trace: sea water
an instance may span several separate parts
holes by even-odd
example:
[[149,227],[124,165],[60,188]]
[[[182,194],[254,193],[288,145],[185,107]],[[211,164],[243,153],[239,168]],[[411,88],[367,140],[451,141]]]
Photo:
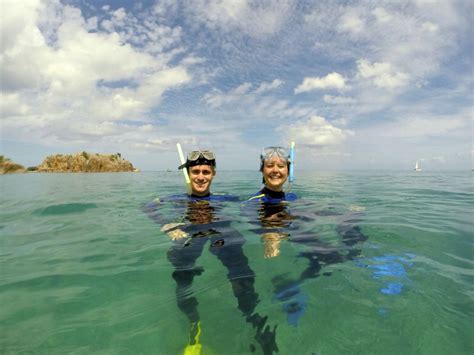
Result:
[[[338,262],[322,263],[319,273],[296,284],[301,308],[293,314],[275,288],[275,281],[282,278],[295,279],[308,267],[308,260],[299,256],[308,246],[293,243],[290,237],[279,242],[279,255],[267,257],[261,233],[256,226],[258,219],[239,202],[227,202],[219,217],[244,237],[243,251],[254,274],[258,302],[255,311],[266,317],[281,354],[473,354],[473,221],[474,197],[472,172],[298,172],[292,191],[301,198],[288,206],[294,215],[303,217],[294,221],[299,228],[288,232],[317,240],[342,251],[347,248],[336,231],[344,215],[368,238],[353,247],[360,252],[355,257]],[[144,205],[155,198],[183,192],[184,188],[179,172],[144,172],[139,173],[65,174],[25,174],[1,176],[0,247],[0,353],[20,353],[181,354],[189,341],[189,321],[177,306],[172,266],[166,257],[173,243],[157,222],[143,212]],[[203,271],[194,281],[188,293],[199,301],[202,354],[262,354],[262,349],[255,340],[255,331],[238,308],[226,269],[206,245],[196,263]],[[257,171],[220,171],[214,180],[213,191],[237,195],[243,200],[258,190],[261,177]],[[171,220],[179,217],[167,212]]]

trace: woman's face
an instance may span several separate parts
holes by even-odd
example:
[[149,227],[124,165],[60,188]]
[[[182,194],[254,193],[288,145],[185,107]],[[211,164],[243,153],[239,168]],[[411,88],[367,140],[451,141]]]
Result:
[[265,181],[265,185],[271,190],[276,191],[282,191],[284,183],[285,183],[288,177],[288,166],[286,160],[274,155],[269,159],[265,160],[263,167],[263,177]]

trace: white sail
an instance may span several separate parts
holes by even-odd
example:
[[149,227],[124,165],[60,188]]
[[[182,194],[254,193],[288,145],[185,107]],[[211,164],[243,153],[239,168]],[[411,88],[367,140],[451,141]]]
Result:
[[417,159],[415,166],[415,171],[421,171],[420,164],[419,166],[419,162]]

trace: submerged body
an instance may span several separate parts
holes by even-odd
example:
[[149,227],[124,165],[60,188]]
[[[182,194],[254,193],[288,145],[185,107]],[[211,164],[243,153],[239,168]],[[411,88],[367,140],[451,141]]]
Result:
[[339,220],[336,230],[342,241],[341,245],[330,244],[320,239],[317,231],[307,231],[303,226],[305,222],[314,220],[322,216],[327,217],[341,217],[333,211],[318,211],[311,202],[303,212],[293,213],[290,208],[297,200],[296,194],[284,191],[283,187],[288,179],[293,162],[290,154],[283,147],[269,147],[264,149],[260,157],[261,162],[260,169],[264,186],[243,204],[245,213],[249,218],[251,224],[256,226],[251,230],[260,236],[264,246],[264,258],[274,258],[279,256],[281,252],[281,244],[286,242],[292,243],[297,251],[297,257],[307,259],[307,264],[296,279],[287,277],[287,272],[283,272],[274,277],[272,281],[274,288],[275,299],[281,302],[284,310],[287,314],[289,324],[296,326],[306,307],[306,296],[300,290],[300,286],[304,280],[318,277],[323,266],[338,263],[355,258],[360,252],[356,245],[368,239],[356,224],[360,220],[352,213]]
[[[176,283],[176,296],[178,308],[185,314],[190,323],[190,343],[188,349],[198,343],[197,336],[201,329],[198,307],[198,300],[191,290],[194,277],[201,275],[204,269],[197,265],[198,258],[203,254],[205,245],[209,243],[209,251],[218,258],[227,271],[227,277],[231,285],[239,309],[247,322],[251,324],[256,331],[255,339],[260,345],[265,354],[270,354],[277,350],[275,335],[275,329],[271,330],[266,323],[267,318],[260,315],[254,311],[260,298],[254,288],[255,274],[249,265],[249,261],[243,251],[245,240],[239,232],[232,228],[230,220],[221,214],[225,204],[239,200],[234,196],[209,194],[205,196],[196,196],[176,195],[163,198],[159,203],[153,202],[147,205],[146,212],[158,223],[163,225],[162,230],[170,236],[173,242],[167,254],[168,259],[175,269],[172,276]],[[173,221],[166,216],[160,213],[160,207],[164,208],[166,204],[171,204],[179,218]]]

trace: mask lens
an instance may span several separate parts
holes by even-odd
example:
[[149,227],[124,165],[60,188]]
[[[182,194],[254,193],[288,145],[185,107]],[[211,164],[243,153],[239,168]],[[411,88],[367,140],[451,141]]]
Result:
[[194,161],[198,160],[201,156],[206,159],[209,160],[214,160],[215,158],[214,153],[206,150],[207,151],[191,151],[188,155],[188,157],[187,157],[189,161]]
[[277,154],[281,157],[288,158],[289,154],[287,150],[285,148],[279,147],[277,149]]
[[189,153],[187,158],[189,159],[187,160],[193,161],[197,160],[201,154],[201,152],[199,151],[193,151]]
[[267,158],[271,158],[275,153],[280,157],[287,159],[289,155],[288,151],[285,148],[281,147],[268,147],[263,149],[263,157]]
[[214,153],[210,151],[209,151],[205,150],[207,151],[202,151],[201,153],[205,159],[212,160],[216,159],[215,158]]
[[269,157],[271,157],[275,151],[275,147],[266,147],[268,148],[264,148],[264,156]]

